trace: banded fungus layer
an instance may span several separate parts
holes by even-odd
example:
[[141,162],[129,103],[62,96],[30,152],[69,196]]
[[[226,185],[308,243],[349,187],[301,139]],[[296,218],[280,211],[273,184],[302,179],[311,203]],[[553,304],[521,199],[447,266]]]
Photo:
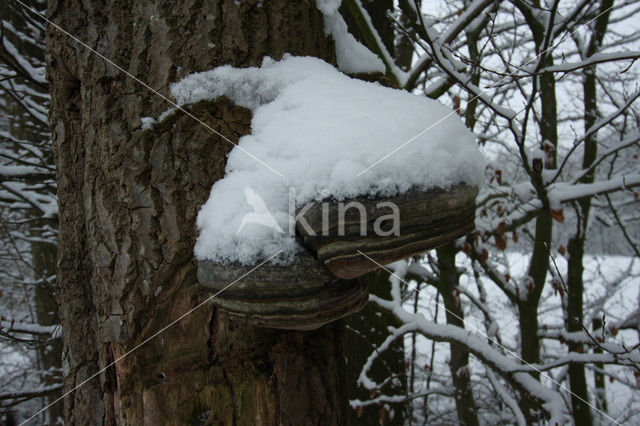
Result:
[[[428,251],[463,236],[474,229],[476,187],[460,184],[449,189],[435,188],[426,191],[412,190],[406,193],[391,197],[379,198],[359,197],[346,203],[335,202],[314,204],[305,215],[309,227],[299,221],[296,228],[303,242],[334,275],[343,279],[353,279],[387,264]],[[387,211],[380,206],[393,206],[392,212]]]
[[[296,230],[302,244],[309,251],[303,251],[293,263],[286,265],[266,264],[258,268],[237,263],[222,264],[211,260],[201,260],[198,264],[198,279],[202,285],[220,294],[213,299],[214,303],[234,317],[257,326],[286,329],[311,330],[360,310],[368,300],[366,281],[358,278],[389,263],[425,252],[463,236],[474,229],[476,187],[458,185],[448,190],[438,188],[423,192],[414,190],[394,197],[379,198],[359,198],[349,201],[326,200],[311,205],[297,223]],[[381,208],[380,204],[397,206],[397,219]],[[244,277],[228,288],[239,277]]]
[[[256,326],[285,329],[311,330],[360,310],[368,300],[367,286],[365,280],[344,280],[336,278],[319,261],[306,252],[290,265],[277,265],[269,264],[250,272],[255,267],[238,264],[222,264],[208,260],[198,261],[198,280],[202,285],[219,294],[212,300],[215,305],[224,310],[234,318]],[[228,285],[245,275],[247,276],[225,290]]]

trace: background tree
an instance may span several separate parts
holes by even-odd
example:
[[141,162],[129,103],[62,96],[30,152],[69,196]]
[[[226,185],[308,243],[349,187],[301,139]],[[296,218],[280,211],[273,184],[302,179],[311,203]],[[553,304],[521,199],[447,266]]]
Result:
[[[0,323],[0,350],[3,355],[0,377],[0,413],[13,418],[18,411],[34,412],[60,395],[61,367],[61,342],[57,335],[57,308],[54,298],[57,227],[57,209],[55,197],[54,169],[47,115],[49,101],[48,88],[44,71],[44,28],[41,22],[33,19],[18,3],[4,1],[0,6],[0,214],[0,304],[3,308]],[[44,423],[53,424],[61,420],[61,406],[52,406],[38,419]],[[44,10],[44,1],[33,1],[30,5],[39,10]]]
[[[552,373],[552,385],[566,398],[567,410],[578,424],[592,424],[592,408],[584,368],[595,369],[599,408],[603,408],[605,366],[596,359],[618,362],[601,344],[603,340],[617,340],[618,346],[612,352],[636,358],[634,337],[616,338],[617,326],[603,327],[602,317],[614,315],[627,326],[635,323],[634,307],[611,311],[606,302],[626,281],[597,275],[591,294],[605,292],[596,302],[584,292],[584,265],[589,254],[613,247],[598,236],[603,225],[628,246],[616,251],[638,256],[636,214],[627,209],[637,205],[638,166],[624,161],[638,156],[637,113],[634,107],[637,51],[632,50],[638,35],[628,30],[626,22],[636,13],[636,3],[493,2],[475,1],[451,3],[444,10],[413,2],[399,4],[404,13],[389,15],[400,35],[411,38],[414,51],[411,67],[405,67],[379,40],[373,20],[361,19],[368,28],[370,46],[387,64],[388,79],[400,87],[444,100],[463,115],[468,125],[476,131],[488,157],[487,188],[479,195],[478,231],[453,247],[438,249],[437,256],[415,260],[391,281],[405,289],[387,301],[374,299],[381,307],[392,308],[401,303],[406,311],[404,331],[392,333],[387,343],[417,330],[428,338],[459,345],[463,348],[444,352],[452,369],[451,382],[443,381],[441,393],[458,398],[464,390],[455,374],[456,358],[467,349],[489,371],[469,373],[490,380],[493,395],[484,393],[478,380],[471,385],[482,416],[505,414],[495,407],[508,406],[516,421],[534,422],[552,412],[526,384],[505,375],[471,344],[455,338],[453,329],[428,327],[409,312],[417,309],[431,319],[435,312],[418,306],[442,295],[447,319],[463,327],[464,311],[477,315],[471,329],[488,339],[488,344],[519,362],[539,365],[530,371],[537,380],[546,363],[569,366]],[[504,307],[520,325],[516,343],[506,343],[497,332],[505,320]],[[413,308],[409,303],[409,279],[433,285],[437,290],[425,293]],[[430,413],[425,403],[423,415],[413,420],[426,422],[432,416],[449,416],[441,403]],[[506,248],[529,252],[526,271],[511,263],[518,257]],[[564,311],[562,324],[570,334],[550,330],[559,326],[549,316],[554,309]],[[432,374],[425,378],[426,390],[407,395],[409,400],[429,397]],[[488,298],[498,294],[503,293],[505,303],[498,311]],[[568,260],[566,276],[556,265],[566,252]],[[350,2],[361,16],[369,12],[359,0]],[[589,215],[590,207],[598,205],[598,223]],[[473,423],[458,409],[457,421]],[[497,373],[513,389],[505,393]],[[454,255],[456,251],[464,252],[472,263]],[[637,363],[623,374],[637,375]],[[600,420],[611,421],[605,414],[595,413]],[[454,282],[453,286],[443,289],[442,282]],[[591,348],[597,356],[585,355]],[[632,378],[626,385],[636,388]],[[454,392],[446,390],[453,381]],[[585,252],[585,241],[592,249]]]

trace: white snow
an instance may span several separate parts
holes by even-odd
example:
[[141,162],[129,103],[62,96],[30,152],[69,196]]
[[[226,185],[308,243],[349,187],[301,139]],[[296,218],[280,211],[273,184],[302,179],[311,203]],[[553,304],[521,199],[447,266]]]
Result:
[[338,10],[342,0],[316,0],[316,5],[323,15],[325,26],[324,30],[326,35],[331,35],[335,42],[336,56],[339,68],[346,73],[352,74],[359,73],[364,73],[385,72],[385,66],[381,59],[367,48],[356,40],[353,35],[349,33],[346,23]]
[[[460,286],[464,299],[476,300],[466,306],[464,318],[465,329],[451,330],[441,312],[445,309],[441,303],[436,307],[437,289],[429,285],[416,289],[415,282],[408,280],[405,272],[420,276],[426,281],[432,272],[429,264],[425,259],[422,264],[412,262],[408,269],[399,262],[390,265],[391,299],[384,299],[371,295],[370,301],[394,313],[403,325],[393,329],[381,345],[372,346],[370,355],[361,372],[358,382],[367,389],[384,390],[384,381],[377,382],[367,375],[375,360],[395,341],[405,337],[406,357],[412,357],[410,338],[413,332],[418,332],[416,365],[428,365],[433,361],[433,369],[425,369],[417,374],[425,380],[431,375],[435,379],[449,371],[450,349],[447,345],[433,347],[433,341],[443,342],[458,341],[464,344],[474,356],[470,360],[469,367],[475,383],[486,383],[485,375],[500,397],[512,410],[517,421],[524,424],[514,399],[512,387],[503,388],[498,378],[509,383],[517,383],[542,401],[543,408],[553,417],[547,424],[567,424],[567,408],[562,399],[568,395],[568,383],[563,370],[568,362],[592,363],[601,362],[606,364],[606,374],[617,379],[607,384],[606,392],[609,403],[608,419],[600,424],[612,424],[611,417],[618,420],[636,412],[635,380],[633,368],[619,366],[637,363],[640,357],[636,350],[622,355],[567,352],[562,339],[591,342],[585,332],[565,332],[565,306],[560,295],[547,283],[540,304],[541,323],[538,334],[542,337],[541,364],[526,365],[518,357],[519,338],[518,327],[512,327],[517,321],[517,310],[501,290],[486,276],[480,277],[485,299],[480,301],[479,288],[467,256],[459,252],[455,263],[462,272]],[[593,317],[600,317],[605,313],[608,327],[616,327],[636,310],[638,293],[637,278],[640,269],[636,258],[620,256],[588,256],[584,257],[585,301],[585,324],[590,324]],[[506,267],[512,278],[521,281],[528,273],[530,253],[504,252]],[[604,346],[615,354],[622,354],[624,346],[631,348],[637,341],[636,330],[623,330],[619,327],[617,335],[607,334]],[[567,276],[567,260],[560,256],[557,260],[561,275]],[[419,312],[415,314],[412,290],[420,292]],[[541,381],[537,381],[526,372],[536,368],[543,371]],[[433,396],[434,407],[446,404],[447,399]],[[425,390],[417,378],[414,397]],[[445,374],[441,387],[448,390],[451,378]],[[352,401],[352,405],[364,405],[376,398],[365,401]],[[411,298],[400,287],[404,279]],[[592,376],[588,376],[589,387],[593,388]],[[489,326],[484,311],[488,312],[491,319]],[[436,391],[438,385],[432,384],[430,389]],[[422,402],[417,397],[415,408]]]
[[513,185],[512,189],[514,194],[519,198],[521,202],[525,203],[529,201],[533,196],[535,191],[530,181],[525,181],[520,183]]
[[37,324],[18,322],[13,321],[1,320],[0,323],[0,330],[10,332],[31,334],[35,334],[50,335],[56,332],[60,327],[57,325],[45,326]]
[[152,129],[155,124],[156,124],[156,120],[152,117],[142,117],[141,120],[141,129],[144,130],[148,129]]
[[[237,104],[253,110],[252,133],[241,138],[228,157],[225,177],[214,184],[209,199],[200,211],[197,222],[200,233],[195,249],[196,258],[254,264],[283,249],[284,254],[278,261],[285,263],[292,261],[299,248],[294,237],[282,231],[289,228],[289,188],[295,188],[297,207],[330,195],[339,200],[361,195],[392,195],[414,188],[448,187],[461,182],[479,185],[483,178],[484,161],[477,148],[472,134],[451,110],[433,100],[348,77],[320,59],[305,57],[287,57],[279,62],[267,59],[260,68],[237,69],[227,66],[189,76],[171,87],[172,94],[180,106],[225,95]],[[247,188],[259,196],[281,229],[256,223],[248,223],[238,232],[244,215],[255,211],[245,196]],[[439,124],[361,175],[356,175],[440,119]]]
[[40,172],[42,169],[38,167],[31,166],[17,165],[6,165],[0,164],[0,176],[7,177],[19,177],[31,174]]
[[533,168],[533,161],[536,160],[540,160],[544,163],[547,157],[546,153],[542,150],[540,146],[537,145],[535,146],[529,150],[528,154],[529,166]]

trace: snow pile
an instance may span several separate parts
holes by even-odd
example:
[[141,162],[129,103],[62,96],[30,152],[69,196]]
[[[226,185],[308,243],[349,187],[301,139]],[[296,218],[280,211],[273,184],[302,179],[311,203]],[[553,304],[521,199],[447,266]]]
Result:
[[325,26],[324,31],[327,36],[331,35],[335,42],[336,56],[339,68],[346,73],[352,74],[359,73],[364,73],[385,72],[385,66],[381,59],[367,48],[356,40],[353,35],[349,33],[346,23],[338,10],[342,0],[316,0],[316,6],[322,12]]
[[[279,262],[287,263],[293,260],[299,248],[289,229],[290,188],[295,188],[295,203],[299,207],[312,200],[318,200],[329,195],[339,200],[360,195],[392,195],[416,188],[447,187],[462,182],[479,185],[483,177],[484,161],[476,147],[473,136],[451,110],[434,101],[405,92],[350,78],[319,59],[307,57],[287,57],[278,63],[266,58],[261,68],[237,69],[227,66],[189,76],[170,87],[179,106],[225,95],[237,104],[253,110],[252,133],[241,138],[228,157],[225,177],[214,184],[209,199],[200,211],[197,223],[200,233],[195,249],[196,258],[253,264],[283,249]],[[361,172],[422,132],[420,136],[363,173]],[[269,215],[280,225],[274,227]]]

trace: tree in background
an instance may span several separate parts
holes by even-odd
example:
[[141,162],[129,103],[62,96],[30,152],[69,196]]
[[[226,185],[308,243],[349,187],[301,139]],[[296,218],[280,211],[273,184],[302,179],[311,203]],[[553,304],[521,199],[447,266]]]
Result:
[[[0,411],[8,418],[18,411],[35,412],[59,396],[61,387],[61,342],[55,326],[59,323],[54,295],[57,230],[57,208],[56,204],[53,159],[47,114],[49,102],[48,86],[44,70],[44,27],[41,21],[34,19],[16,2],[3,2],[0,6],[0,225],[0,303],[2,307],[0,326],[2,361],[0,376]],[[39,418],[43,423],[54,424],[61,420],[62,411],[60,406],[52,406]],[[42,11],[46,8],[43,1],[31,1],[31,6]]]
[[[441,357],[448,358],[451,374],[436,390],[431,388],[434,372],[429,372],[421,390],[408,394],[407,400],[425,399],[422,412],[413,420],[427,422],[438,415],[467,424],[476,424],[478,417],[505,415],[500,407],[508,407],[512,421],[532,423],[546,416],[571,414],[578,424],[592,424],[594,417],[608,422],[607,414],[623,417],[633,413],[597,413],[592,408],[604,409],[604,376],[618,370],[603,367],[608,363],[629,365],[617,378],[635,390],[634,375],[638,374],[636,338],[616,338],[619,328],[637,329],[637,307],[616,311],[608,301],[624,283],[625,272],[632,271],[636,258],[619,279],[601,275],[592,285],[597,298],[585,299],[585,244],[605,245],[597,233],[607,226],[627,245],[623,252],[638,255],[637,233],[638,121],[634,101],[638,98],[636,61],[640,53],[632,50],[638,35],[628,25],[637,10],[637,3],[589,2],[506,2],[481,1],[449,3],[444,11],[414,2],[399,2],[399,8],[387,16],[396,26],[399,44],[408,39],[413,47],[413,60],[408,68],[380,42],[377,28],[361,1],[345,1],[359,18],[361,32],[369,34],[369,47],[385,61],[388,79],[398,87],[448,101],[478,135],[489,160],[486,187],[478,198],[477,232],[457,244],[438,249],[436,255],[394,266],[396,272],[390,281],[399,288],[390,300],[374,299],[384,309],[403,307],[407,312],[400,317],[406,324],[393,332],[383,346],[413,332],[452,345]],[[422,322],[438,314],[419,305],[435,299],[450,325],[465,328],[464,318],[471,312],[482,322],[473,324],[472,329],[486,344],[458,335],[453,328]],[[504,342],[499,331],[505,324],[504,308],[520,327],[514,341]],[[458,413],[453,419],[442,402],[429,409],[434,393],[452,398]],[[434,286],[413,304],[409,280]],[[519,270],[506,248],[528,252],[526,270]],[[593,370],[598,399],[590,397],[584,368]],[[555,396],[535,388],[550,380]],[[509,362],[520,364],[532,376],[515,373]],[[469,370],[467,360],[469,352],[482,367]],[[556,265],[565,254],[569,260],[564,274]],[[563,312],[563,321],[553,321],[552,309]],[[491,299],[498,291],[505,301],[497,306]],[[552,407],[556,399],[566,407]],[[602,318],[613,318],[606,327]],[[481,406],[463,402],[465,397]],[[430,358],[437,357],[433,344]],[[369,360],[377,358],[379,347]]]

